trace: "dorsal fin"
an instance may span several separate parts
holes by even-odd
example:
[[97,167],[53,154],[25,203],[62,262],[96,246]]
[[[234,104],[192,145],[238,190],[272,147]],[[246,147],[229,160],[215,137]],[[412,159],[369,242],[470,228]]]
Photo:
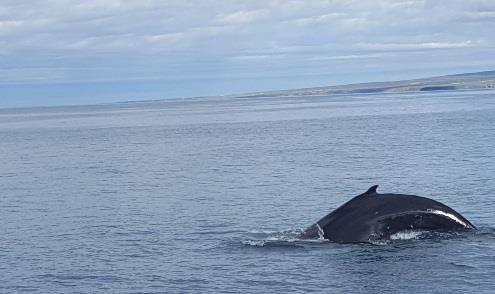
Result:
[[378,193],[376,191],[379,185],[375,185],[371,187],[363,194],[374,194]]

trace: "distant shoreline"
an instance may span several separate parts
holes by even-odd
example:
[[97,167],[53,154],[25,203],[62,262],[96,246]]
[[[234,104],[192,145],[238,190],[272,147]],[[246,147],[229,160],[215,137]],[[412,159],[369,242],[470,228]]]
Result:
[[222,99],[251,98],[301,97],[336,95],[369,94],[385,94],[418,93],[442,91],[458,91],[481,90],[495,90],[495,70],[493,71],[488,71],[440,76],[433,77],[386,82],[376,82],[349,84],[342,85],[292,89],[251,92],[234,94],[207,96],[181,97],[163,99],[141,100],[125,100],[114,102],[104,103],[84,104],[39,105],[15,107],[0,107],[0,111],[7,110],[41,108],[66,107],[76,107],[107,106],[136,104],[161,103],[176,101],[198,101],[216,98]]
[[324,95],[347,94],[397,93],[441,91],[474,90],[495,89],[495,71],[485,71],[483,72],[469,73],[440,76],[425,78],[385,82],[362,83],[332,86],[283,90],[275,91],[257,92],[235,95],[229,95],[229,97],[239,98],[243,97],[247,98],[252,97],[269,97],[292,96],[307,96]]

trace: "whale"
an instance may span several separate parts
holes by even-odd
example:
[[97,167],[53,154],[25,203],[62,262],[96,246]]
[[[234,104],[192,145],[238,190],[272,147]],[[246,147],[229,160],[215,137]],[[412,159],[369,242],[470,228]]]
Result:
[[353,198],[325,216],[302,232],[300,238],[305,239],[316,238],[329,240],[338,243],[373,243],[385,240],[390,240],[390,237],[397,233],[407,231],[444,231],[467,230],[475,229],[474,225],[459,213],[442,203],[428,198],[414,195],[398,194],[382,194],[377,192],[378,185],[374,185],[365,192]]

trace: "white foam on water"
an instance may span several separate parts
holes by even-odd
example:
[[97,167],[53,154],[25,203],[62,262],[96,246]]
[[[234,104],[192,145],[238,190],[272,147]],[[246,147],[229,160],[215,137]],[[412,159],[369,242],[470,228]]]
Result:
[[302,232],[305,230],[301,229],[290,229],[282,231],[271,231],[251,230],[247,233],[262,236],[252,236],[255,238],[245,240],[241,240],[241,244],[245,245],[257,247],[262,247],[275,245],[276,246],[278,245],[301,246],[301,244],[316,244],[329,242],[329,240],[324,238],[324,232],[320,226],[316,225],[318,236],[317,238],[307,239],[303,239],[300,237]]
[[370,240],[369,242],[374,245],[377,245],[382,246],[390,244],[390,240]]
[[269,230],[252,230],[248,231],[248,233],[255,234],[271,234],[278,233],[281,231]]
[[244,245],[254,246],[258,247],[262,247],[264,246],[266,241],[264,240],[245,240],[241,242]]
[[419,236],[425,232],[423,231],[401,231],[390,235],[390,240],[408,240],[415,239]]

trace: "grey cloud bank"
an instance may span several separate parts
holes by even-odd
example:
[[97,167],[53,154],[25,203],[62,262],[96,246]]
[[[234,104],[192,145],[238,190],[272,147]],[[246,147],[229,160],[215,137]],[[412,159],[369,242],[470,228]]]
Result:
[[489,1],[246,1],[119,1],[115,0],[85,1],[7,1],[0,2],[0,106],[96,103],[124,100],[156,99],[174,97],[211,95],[340,84],[345,83],[413,78],[451,73],[489,70],[495,67],[494,55],[495,42],[492,31],[495,21],[495,1]]

